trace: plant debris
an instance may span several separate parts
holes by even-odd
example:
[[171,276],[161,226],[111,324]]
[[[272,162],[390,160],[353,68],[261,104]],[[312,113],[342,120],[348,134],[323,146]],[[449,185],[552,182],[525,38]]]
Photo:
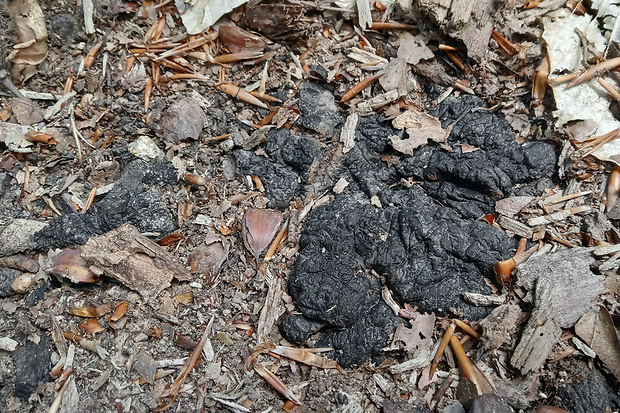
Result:
[[618,156],[620,99],[620,20],[614,2],[553,0],[520,2],[417,0],[83,1],[66,3],[13,0],[0,4],[0,80],[0,401],[4,411],[271,411],[398,412],[533,411],[610,412],[620,410],[617,331],[620,308],[620,164]]

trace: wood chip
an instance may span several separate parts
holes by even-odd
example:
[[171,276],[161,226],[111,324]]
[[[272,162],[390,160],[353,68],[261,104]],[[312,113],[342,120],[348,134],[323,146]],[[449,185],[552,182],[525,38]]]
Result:
[[133,226],[128,223],[103,235],[91,238],[82,248],[82,257],[90,265],[90,269],[94,272],[115,278],[129,288],[139,293],[144,299],[149,300],[153,298],[170,285],[172,278],[176,278],[182,281],[190,281],[194,278],[167,250],[145,237]]

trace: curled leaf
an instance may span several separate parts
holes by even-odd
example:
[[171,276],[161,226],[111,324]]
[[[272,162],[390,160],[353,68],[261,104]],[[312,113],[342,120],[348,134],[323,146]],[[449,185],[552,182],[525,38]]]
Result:
[[45,21],[45,17],[41,8],[36,0],[14,0],[10,2],[8,7],[15,27],[16,34],[20,43],[14,46],[14,49],[7,59],[12,61],[17,64],[30,65],[35,65],[41,63],[47,56],[48,50],[46,41],[48,36]]
[[117,321],[124,316],[127,310],[129,305],[129,301],[125,301],[118,305],[115,309],[110,319],[112,321]]

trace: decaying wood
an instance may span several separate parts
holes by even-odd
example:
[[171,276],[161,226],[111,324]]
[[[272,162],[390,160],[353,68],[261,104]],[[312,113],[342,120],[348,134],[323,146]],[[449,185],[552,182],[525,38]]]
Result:
[[511,358],[511,362],[512,366],[520,370],[523,375],[535,371],[543,365],[552,348],[562,334],[562,329],[555,323],[550,314],[550,310],[552,299],[553,285],[551,281],[545,278],[541,278],[538,282],[536,289],[536,307],[532,314],[516,348]]
[[167,250],[145,237],[131,224],[126,224],[103,235],[91,238],[82,248],[82,257],[90,266],[90,270],[100,275],[104,274],[118,280],[129,288],[139,293],[145,299],[152,299],[169,286],[173,277],[183,281],[190,281],[194,278],[190,272],[177,262]]
[[497,221],[500,226],[505,230],[513,232],[521,237],[526,238],[531,238],[533,234],[533,229],[527,225],[511,218],[500,215]]
[[[558,326],[564,328],[571,328],[580,317],[594,307],[596,297],[604,292],[603,284],[604,276],[592,272],[590,268],[594,263],[594,259],[591,248],[575,248],[542,256],[533,257],[517,267],[517,280],[515,285],[529,292],[522,298],[527,302],[533,302],[531,292],[536,282],[547,280],[551,286],[549,290],[548,315],[553,318]],[[536,286],[537,295],[540,287]]]
[[481,0],[477,1],[461,0],[419,0],[414,3],[414,8],[424,16],[428,18],[446,34],[455,39],[461,40],[466,45],[469,57],[482,61],[486,55],[493,28],[494,16],[496,12],[496,6],[494,0]]
[[266,280],[269,286],[265,302],[260,314],[257,326],[257,332],[259,340],[265,338],[273,329],[277,323],[278,320],[284,311],[283,303],[281,298],[284,292],[283,287],[283,281],[281,277],[272,275],[266,270]]

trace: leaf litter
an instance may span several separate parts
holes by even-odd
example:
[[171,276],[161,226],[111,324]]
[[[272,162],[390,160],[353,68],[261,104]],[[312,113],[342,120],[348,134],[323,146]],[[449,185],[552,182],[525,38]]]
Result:
[[[611,163],[617,162],[616,115],[618,20],[610,5],[599,1],[584,9],[550,0],[526,7],[508,2],[496,11],[488,3],[420,1],[279,2],[84,2],[84,9],[15,0],[0,15],[0,37],[16,47],[2,52],[13,64],[0,63],[0,125],[2,201],[1,289],[0,362],[6,367],[0,398],[11,412],[27,409],[97,408],[149,411],[174,407],[185,410],[387,411],[409,408],[445,411],[458,404],[530,410],[546,403],[573,411],[617,409],[618,310],[617,187]],[[417,265],[440,275],[419,295],[405,288]],[[494,282],[493,265],[506,262],[513,264]],[[573,75],[573,87],[556,79]],[[584,356],[591,366],[583,373]],[[50,333],[58,352],[51,351]]]

